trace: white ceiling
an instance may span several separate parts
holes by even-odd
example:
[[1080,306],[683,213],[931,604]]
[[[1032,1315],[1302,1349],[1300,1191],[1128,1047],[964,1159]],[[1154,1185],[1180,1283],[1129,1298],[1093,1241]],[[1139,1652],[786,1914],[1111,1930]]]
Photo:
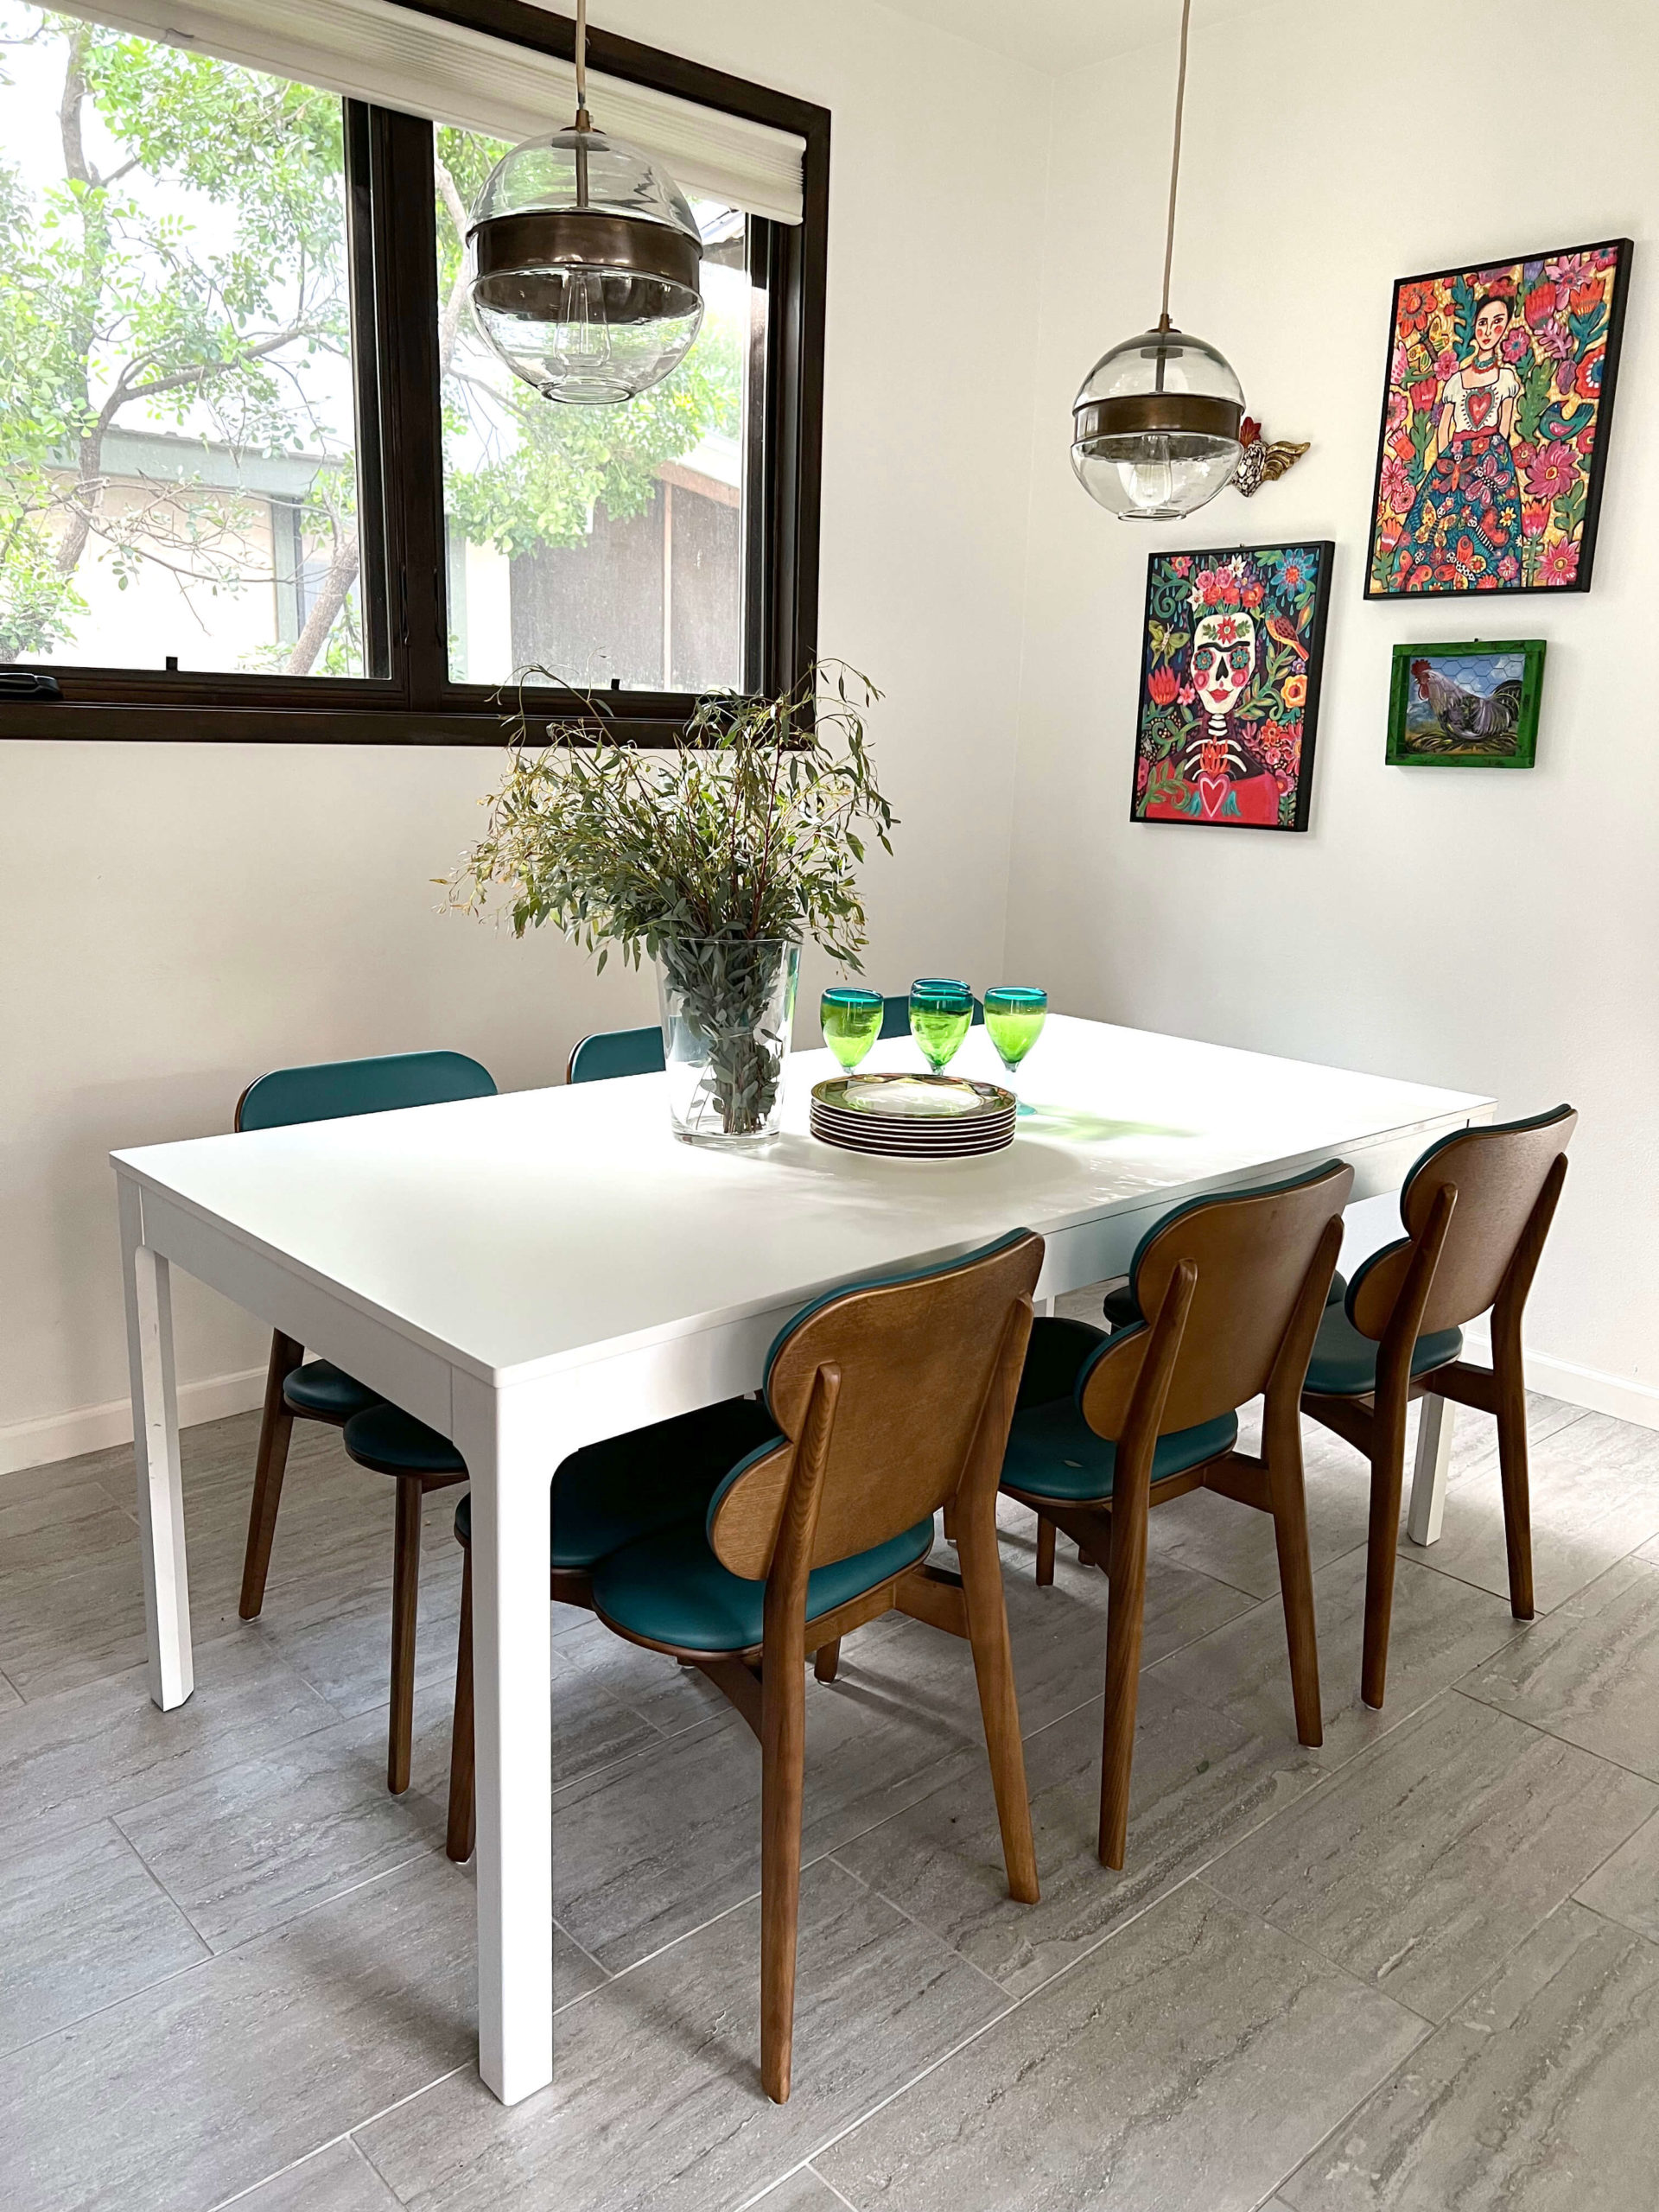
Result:
[[[1096,64],[1114,55],[1175,36],[1179,28],[1180,0],[885,0],[885,4],[913,19],[1057,74]],[[1193,28],[1220,22],[1263,4],[1263,0],[1194,0]]]

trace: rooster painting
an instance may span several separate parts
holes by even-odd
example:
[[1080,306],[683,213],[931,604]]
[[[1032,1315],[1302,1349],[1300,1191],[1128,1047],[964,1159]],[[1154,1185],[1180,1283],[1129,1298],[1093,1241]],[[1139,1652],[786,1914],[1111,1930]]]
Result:
[[1395,702],[1389,756],[1391,760],[1482,765],[1529,766],[1536,718],[1537,679],[1528,683],[1529,658],[1535,653],[1541,669],[1543,645],[1519,644],[1499,647],[1396,648]]

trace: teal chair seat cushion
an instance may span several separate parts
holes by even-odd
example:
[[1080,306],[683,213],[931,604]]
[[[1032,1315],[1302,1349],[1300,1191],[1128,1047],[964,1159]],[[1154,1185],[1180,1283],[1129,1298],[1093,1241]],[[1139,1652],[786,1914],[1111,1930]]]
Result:
[[[1125,1282],[1107,1293],[1103,1301],[1103,1314],[1113,1330],[1136,1325],[1143,1319],[1133,1290],[1128,1283]],[[1340,1305],[1346,1296],[1347,1281],[1339,1271],[1335,1273],[1325,1302],[1327,1306]]]
[[[1116,1445],[1091,1431],[1072,1397],[1066,1397],[1016,1412],[1001,1474],[1002,1487],[1027,1495],[1075,1503],[1110,1497],[1115,1480]],[[1234,1446],[1239,1428],[1236,1414],[1229,1413],[1202,1424],[1160,1437],[1155,1448],[1152,1478],[1154,1483],[1202,1464]]]
[[[686,1414],[582,1449],[562,1464],[554,1479],[551,1497],[551,1566],[560,1569],[588,1570],[612,1552],[667,1524],[705,1513],[712,1494],[735,1462],[777,1439],[777,1428],[763,1403],[740,1399]],[[470,1543],[470,1492],[459,1504],[455,1523],[459,1541]]]
[[[701,1517],[682,1521],[624,1546],[601,1560],[594,1571],[593,1595],[595,1610],[615,1627],[651,1642],[709,1654],[733,1654],[761,1644],[766,1583],[731,1574],[715,1558]],[[934,1523],[931,1516],[883,1544],[816,1570],[809,1576],[806,1607],[808,1622],[861,1595],[924,1558],[933,1544]]]
[[283,1397],[289,1408],[296,1414],[344,1424],[354,1415],[378,1404],[378,1394],[325,1360],[308,1362],[289,1373],[283,1382]]
[[346,1421],[343,1440],[349,1456],[355,1461],[387,1474],[462,1477],[467,1472],[464,1460],[451,1440],[391,1403],[378,1402]]
[[[1327,1309],[1316,1338],[1305,1388],[1319,1395],[1344,1397],[1364,1395],[1375,1389],[1379,1344],[1358,1332],[1341,1306]],[[1460,1357],[1463,1341],[1461,1330],[1454,1328],[1418,1338],[1410,1365],[1417,1376]]]

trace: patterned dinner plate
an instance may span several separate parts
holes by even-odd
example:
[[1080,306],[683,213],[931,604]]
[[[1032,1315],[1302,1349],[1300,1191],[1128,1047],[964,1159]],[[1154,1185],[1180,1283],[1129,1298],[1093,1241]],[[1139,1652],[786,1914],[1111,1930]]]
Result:
[[994,1084],[944,1075],[899,1073],[854,1074],[828,1079],[812,1087],[814,1109],[843,1119],[905,1125],[955,1123],[998,1118],[1014,1114],[1017,1103],[1012,1093]]

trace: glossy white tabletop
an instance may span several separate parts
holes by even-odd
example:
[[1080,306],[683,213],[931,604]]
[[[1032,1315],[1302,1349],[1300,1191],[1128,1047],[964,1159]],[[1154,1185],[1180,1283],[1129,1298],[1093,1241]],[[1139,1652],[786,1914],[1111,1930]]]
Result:
[[[728,1152],[678,1143],[670,1133],[663,1077],[647,1077],[144,1147],[114,1155],[122,1171],[447,1354],[460,1366],[497,1383],[763,1311],[840,1280],[964,1249],[1021,1225],[1048,1234],[1116,1211],[1142,1211],[1158,1193],[1228,1183],[1488,1116],[1487,1098],[1055,1015],[1022,1071],[1018,1088],[1037,1107],[1005,1153],[952,1163],[885,1160],[831,1149],[806,1134],[810,1086],[837,1070],[824,1051],[796,1053],[787,1065],[785,1133],[766,1147]],[[983,1030],[975,1029],[951,1071],[1005,1080]],[[877,1046],[866,1067],[918,1067],[916,1047],[901,1039]]]

